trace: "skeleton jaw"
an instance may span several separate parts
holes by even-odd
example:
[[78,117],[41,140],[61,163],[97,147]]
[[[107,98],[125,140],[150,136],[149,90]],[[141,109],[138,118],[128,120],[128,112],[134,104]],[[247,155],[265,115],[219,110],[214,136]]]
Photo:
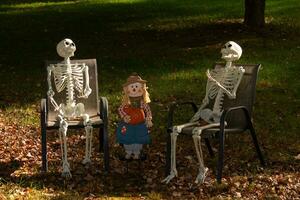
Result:
[[222,54],[222,57],[221,58],[225,60],[227,62],[231,62],[235,61],[239,59],[238,55],[237,55],[233,53],[228,53],[230,54]]

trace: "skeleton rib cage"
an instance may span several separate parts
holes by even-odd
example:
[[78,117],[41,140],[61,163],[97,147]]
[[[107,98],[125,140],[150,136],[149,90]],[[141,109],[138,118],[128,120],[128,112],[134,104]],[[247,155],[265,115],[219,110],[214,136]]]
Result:
[[[243,67],[232,67],[228,68],[222,68],[214,69],[209,71],[211,77],[220,84],[220,85],[209,79],[208,79],[206,87],[206,95],[199,110],[193,117],[190,121],[197,121],[200,117],[210,123],[218,122],[222,112],[223,108],[223,103],[226,93],[228,97],[229,96],[234,95],[228,98],[234,98],[236,90],[242,75],[243,75],[244,71]],[[208,112],[211,114],[207,113],[208,110],[212,110]],[[222,88],[220,86],[221,84]],[[213,118],[213,120],[210,119]]]
[[[217,70],[215,69],[211,71],[211,76],[227,89],[230,93],[234,92],[235,86],[236,86],[243,71],[242,67],[237,68],[239,69],[233,68],[221,68]],[[216,111],[220,112],[222,109],[225,92],[225,91],[221,89],[218,85],[214,84],[211,84],[212,81],[207,81],[210,83],[211,87],[210,87],[208,92],[210,100],[211,99],[216,98],[216,99],[213,110]]]
[[[55,87],[58,93],[62,92],[67,86],[67,92],[67,97],[74,96],[69,93],[74,93],[74,89],[81,94],[84,92],[84,84],[83,86],[84,80],[84,75],[83,77],[84,70],[87,66],[83,63],[76,63],[74,64],[69,64],[69,66],[65,64],[59,64],[51,65],[52,68],[52,65],[54,69],[53,71],[53,75],[54,79]],[[74,99],[67,99],[68,103],[70,101],[74,101]],[[70,85],[67,84],[69,83]]]

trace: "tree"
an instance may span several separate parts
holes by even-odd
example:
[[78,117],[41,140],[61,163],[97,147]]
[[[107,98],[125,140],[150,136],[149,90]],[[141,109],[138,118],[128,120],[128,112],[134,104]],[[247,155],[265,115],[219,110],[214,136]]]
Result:
[[265,6],[265,0],[245,0],[245,7],[244,24],[254,28],[259,28],[264,26],[265,22],[264,16]]

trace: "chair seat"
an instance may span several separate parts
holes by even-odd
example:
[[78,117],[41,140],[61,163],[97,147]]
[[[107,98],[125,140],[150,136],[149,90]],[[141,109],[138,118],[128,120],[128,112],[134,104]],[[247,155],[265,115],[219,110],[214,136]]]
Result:
[[[201,135],[202,138],[212,138],[216,136],[214,135],[220,131],[220,129],[218,128],[209,128],[211,129],[207,129],[203,130],[202,134]],[[225,129],[225,133],[238,133],[246,131],[244,130],[246,129],[238,128],[227,128],[229,129]],[[182,129],[182,134],[188,135],[192,135],[192,133],[193,129],[197,127],[198,126],[190,126],[192,127],[187,127]]]
[[[68,125],[70,128],[75,127],[84,127],[83,122],[83,120],[79,120],[81,119],[77,120],[68,120]],[[91,120],[93,126],[98,126],[102,124],[103,124],[103,120],[99,117],[101,116],[95,115],[97,116],[90,116],[90,120]],[[47,127],[48,129],[53,128],[59,128],[59,121],[55,120],[55,121],[50,120],[48,121],[47,122]]]

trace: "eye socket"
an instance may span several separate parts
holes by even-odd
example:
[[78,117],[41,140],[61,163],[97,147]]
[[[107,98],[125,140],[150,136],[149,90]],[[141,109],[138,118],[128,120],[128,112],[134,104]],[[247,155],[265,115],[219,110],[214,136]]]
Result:
[[229,49],[231,46],[232,48],[232,44],[228,44]]
[[65,45],[69,45],[70,43],[66,41],[65,44]]
[[71,46],[75,46],[75,44],[73,43],[71,43]]

